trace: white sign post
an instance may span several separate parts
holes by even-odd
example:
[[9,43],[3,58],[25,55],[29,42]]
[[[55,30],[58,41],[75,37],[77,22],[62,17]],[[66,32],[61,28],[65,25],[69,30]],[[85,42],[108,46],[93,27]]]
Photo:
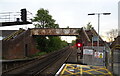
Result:
[[[93,53],[93,49],[83,49],[83,61],[89,64],[93,64],[93,56],[95,56],[93,55],[94,53]],[[88,59],[92,61],[86,61]],[[88,58],[86,59],[86,58]],[[89,58],[90,58],[90,59]],[[85,61],[84,61],[85,60]]]
[[93,55],[93,50],[91,49],[83,49],[83,54],[86,55]]

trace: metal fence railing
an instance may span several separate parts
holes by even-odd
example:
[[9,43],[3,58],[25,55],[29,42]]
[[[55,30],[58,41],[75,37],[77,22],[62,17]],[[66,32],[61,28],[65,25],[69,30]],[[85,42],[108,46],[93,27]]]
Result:
[[[0,13],[0,22],[14,22],[18,20],[22,21],[21,20],[21,12],[4,12]],[[33,14],[31,12],[27,11],[27,20],[31,22],[32,17],[33,19]]]

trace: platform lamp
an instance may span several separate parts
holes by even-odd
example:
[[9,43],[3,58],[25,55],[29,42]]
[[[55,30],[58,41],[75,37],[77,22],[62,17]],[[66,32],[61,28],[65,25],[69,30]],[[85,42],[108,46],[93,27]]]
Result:
[[110,15],[112,13],[91,13],[87,15],[98,15],[98,42],[97,40],[98,52],[99,50],[99,33],[100,27],[99,29],[100,25],[100,15]]

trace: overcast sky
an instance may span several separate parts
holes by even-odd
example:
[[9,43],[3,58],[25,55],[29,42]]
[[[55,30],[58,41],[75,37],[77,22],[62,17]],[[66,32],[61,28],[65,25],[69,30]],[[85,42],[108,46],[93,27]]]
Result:
[[[29,11],[35,15],[38,9],[43,8],[49,10],[49,12],[53,17],[59,25],[63,28],[69,26],[71,28],[80,28],[84,26],[89,22],[91,22],[91,23],[96,30],[97,31],[98,24],[97,15],[88,16],[87,14],[92,13],[104,13],[108,12],[112,14],[110,15],[101,15],[100,18],[100,34],[102,35],[104,34],[111,29],[115,29],[118,28],[118,4],[119,0],[0,0],[0,12],[20,12],[20,9],[25,8]],[[16,29],[19,27],[14,26],[16,27],[12,27],[12,29]],[[10,26],[9,29],[11,29]],[[26,28],[29,26],[25,27]],[[20,27],[22,27],[21,25]],[[1,29],[3,29],[2,27]]]

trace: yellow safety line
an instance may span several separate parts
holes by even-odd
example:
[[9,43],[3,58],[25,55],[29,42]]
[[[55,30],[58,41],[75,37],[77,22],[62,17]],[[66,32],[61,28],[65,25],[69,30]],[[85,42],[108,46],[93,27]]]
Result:
[[66,69],[64,70],[70,73],[71,74],[75,74],[73,72],[69,71]]
[[65,73],[64,72],[67,66],[66,65],[65,63],[65,68],[62,70],[61,75]]
[[[69,66],[67,65],[64,66],[66,67],[62,70],[61,75],[64,74],[65,71],[69,72],[71,74],[75,74],[73,73],[69,71],[68,71],[67,67]],[[73,69],[73,68],[72,67],[72,69]]]
[[[83,67],[89,68],[89,66],[87,66],[81,65],[81,69]],[[91,75],[95,76],[95,75],[89,72],[85,72]],[[84,70],[82,70],[82,74],[81,75],[83,74]]]
[[97,68],[99,69],[95,69],[85,70],[88,71],[93,71],[100,70],[104,69],[105,71],[105,68]]
[[88,72],[84,72],[87,73],[93,76],[97,76],[95,75],[94,74],[89,72]]
[[76,68],[70,65],[65,65],[71,67],[72,69]]
[[104,75],[109,73],[106,73],[99,71],[96,70],[95,72],[102,73]]
[[[72,63],[71,65],[67,65],[67,67],[72,67],[68,69],[73,69],[74,69],[74,70],[79,68],[77,67],[78,68],[73,67]],[[72,74],[76,74],[75,73],[68,71],[68,70],[67,68],[66,71]]]
[[[74,69],[77,69],[81,71],[73,74],[79,74],[80,72],[81,76],[83,74],[83,70],[82,67],[90,68],[88,66],[80,65],[80,69],[78,69],[78,67]],[[89,72],[85,72],[94,76],[95,76],[95,75]]]
[[91,66],[97,69],[101,68],[105,68],[105,67],[93,66]]
[[118,48],[119,50],[120,46],[119,48],[120,45],[115,45],[111,50],[117,49]]
[[82,70],[82,66],[80,66],[80,74],[82,75],[83,74]]
[[[78,67],[76,68],[71,65],[66,65],[62,72],[61,73],[61,74],[65,74],[63,73],[66,71],[70,73],[71,76],[71,74],[74,75],[75,74],[76,76],[76,73],[74,73],[68,70],[70,69],[74,69],[75,71],[75,69],[79,70]],[[67,68],[67,67],[72,67],[68,69]],[[68,73],[67,76],[69,75]],[[78,72],[77,71],[77,73],[78,73]]]
[[85,65],[87,66],[83,65],[79,65],[86,68],[90,68],[90,66]]
[[[106,74],[110,74],[112,73],[108,73],[109,72],[104,68],[101,68],[97,69],[93,69],[85,71],[84,72],[94,71],[99,73]],[[100,70],[103,69],[106,71],[107,71],[107,73],[101,72],[103,71],[98,71],[96,70]]]
[[[74,69],[75,70],[76,69],[80,71],[81,72],[73,73],[76,74],[80,73],[82,76],[82,65],[79,66],[81,67],[75,67],[77,68],[73,67],[74,65],[75,64],[71,65],[66,65],[72,68],[68,68],[70,69]],[[87,66],[87,68],[88,68],[88,67]]]
[[114,48],[119,49],[120,47],[117,46]]
[[113,76],[111,72],[107,69],[106,70],[108,73],[109,74],[112,76]]
[[[74,74],[79,74],[79,72],[81,76],[82,75],[84,71],[81,71]],[[94,76],[97,76],[89,72],[84,72]],[[81,68],[80,70],[82,70]]]
[[82,75],[81,72],[78,72],[74,73],[74,75],[78,74]]
[[[79,74],[82,75],[83,73],[84,72],[94,76],[97,76],[92,73],[89,71],[94,71],[102,74],[104,74],[100,76],[107,75],[113,76],[111,72],[109,71],[107,70],[109,69],[104,68],[100,68],[95,66],[91,66],[97,68],[95,69],[85,70],[81,69],[84,68],[82,67],[89,68],[89,66],[80,65],[80,67],[76,67],[75,69],[74,65],[76,64],[66,64],[64,69],[62,71],[60,76],[65,75],[63,76],[68,76],[72,74],[73,75]],[[75,70],[76,69],[80,71],[80,72],[75,73],[68,70],[71,69]],[[103,70],[107,71],[107,73],[101,72],[103,71],[99,71],[97,70],[101,70],[105,71]],[[69,73],[71,74],[64,75],[65,71]],[[71,67],[69,68],[67,70],[67,67]]]
[[79,67],[76,67],[76,68],[71,65],[66,65],[67,67],[71,67],[68,69],[75,69],[79,70]]
[[73,76],[75,73],[75,75],[79,73],[82,75],[82,67],[81,66],[79,67],[75,67],[77,68],[73,67],[73,65],[66,65],[72,68],[68,68],[70,69],[74,69],[75,70],[76,69],[80,71],[81,72],[73,73]]
[[106,73],[105,75],[114,76],[112,74]]

